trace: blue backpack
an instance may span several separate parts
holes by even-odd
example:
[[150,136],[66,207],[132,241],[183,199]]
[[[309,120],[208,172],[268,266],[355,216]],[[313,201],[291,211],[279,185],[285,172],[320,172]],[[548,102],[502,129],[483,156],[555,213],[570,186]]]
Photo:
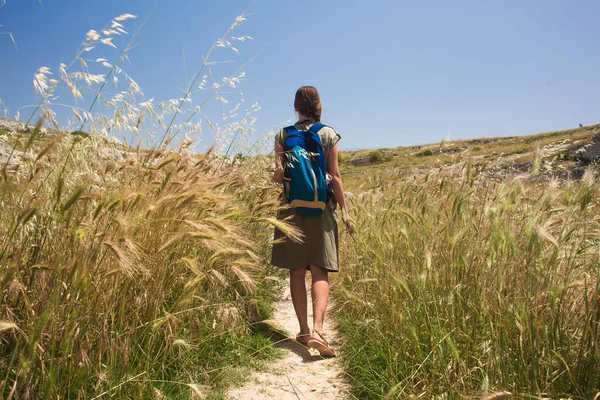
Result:
[[286,197],[290,203],[300,214],[316,216],[321,215],[325,208],[327,200],[326,166],[323,148],[318,131],[326,125],[315,123],[307,130],[299,131],[293,126],[286,127],[287,136],[284,141],[284,158],[285,162],[284,185]]

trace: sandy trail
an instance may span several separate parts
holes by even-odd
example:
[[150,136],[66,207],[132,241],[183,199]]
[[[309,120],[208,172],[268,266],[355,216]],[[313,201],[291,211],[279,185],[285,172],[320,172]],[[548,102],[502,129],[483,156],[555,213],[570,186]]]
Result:
[[[341,378],[342,369],[339,363],[339,358],[324,359],[314,350],[310,350],[291,339],[274,345],[283,350],[284,356],[268,367],[267,371],[254,373],[249,379],[245,386],[231,390],[227,395],[228,399],[235,400],[276,399],[280,400],[317,399],[348,399],[348,387]],[[293,338],[298,331],[298,325],[288,288],[277,305],[273,320],[276,325],[286,332],[288,337]],[[328,341],[333,348],[337,350],[339,344],[337,332],[330,315],[326,319],[324,328]],[[308,290],[309,325],[312,321],[310,290]]]

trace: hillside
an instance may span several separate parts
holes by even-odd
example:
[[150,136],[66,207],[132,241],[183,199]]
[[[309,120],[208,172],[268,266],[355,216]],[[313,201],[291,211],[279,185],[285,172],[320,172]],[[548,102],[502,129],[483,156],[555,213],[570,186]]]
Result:
[[[405,147],[370,149],[340,152],[340,161],[345,174],[351,176],[364,174],[374,170],[384,170],[399,176],[427,173],[431,168],[442,169],[452,168],[469,159],[476,165],[486,166],[490,177],[501,178],[508,173],[529,172],[535,165],[542,177],[548,178],[552,177],[577,179],[582,176],[584,168],[600,156],[600,124],[582,128],[520,136],[513,136],[449,141]],[[586,153],[585,148],[593,145],[593,149]]]
[[[384,170],[400,176],[426,173],[432,168],[450,168],[470,159],[474,165],[485,166],[488,170],[490,177],[501,178],[510,173],[529,172],[535,167],[543,179],[552,177],[577,179],[581,177],[585,167],[600,160],[600,123],[580,128],[519,136],[511,136],[448,141],[404,147],[364,149],[351,151],[341,150],[339,154],[340,165],[346,176],[361,175],[372,170]],[[14,150],[12,165],[19,159],[24,142],[11,139],[0,141],[0,164],[6,163],[7,155],[11,150],[11,144]],[[0,118],[0,136],[5,138],[11,133],[29,134],[34,130],[32,125],[26,128],[17,122]],[[59,135],[56,131],[43,129],[33,144],[34,149],[40,150]],[[125,146],[115,146],[122,152],[136,151]],[[114,153],[113,148],[109,152]]]

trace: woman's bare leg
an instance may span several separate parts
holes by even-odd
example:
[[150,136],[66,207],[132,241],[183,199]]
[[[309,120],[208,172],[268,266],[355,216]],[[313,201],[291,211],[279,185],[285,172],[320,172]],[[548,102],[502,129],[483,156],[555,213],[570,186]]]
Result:
[[328,299],[330,287],[329,289],[328,273],[326,269],[315,266],[310,266],[310,268],[312,279],[312,290],[311,290],[313,306],[313,329],[320,332],[323,330],[323,325]]
[[310,329],[307,320],[307,297],[305,281],[306,268],[297,268],[299,269],[290,270],[290,290],[293,304],[298,320],[301,334],[310,334]]

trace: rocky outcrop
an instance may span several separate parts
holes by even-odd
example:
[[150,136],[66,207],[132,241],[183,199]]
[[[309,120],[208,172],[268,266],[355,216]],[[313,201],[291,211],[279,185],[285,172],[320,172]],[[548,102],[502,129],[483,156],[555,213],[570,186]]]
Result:
[[596,163],[600,162],[600,131],[597,131],[593,137],[591,142],[578,149],[575,154],[575,158],[582,162],[585,165]]
[[384,149],[374,150],[367,155],[361,157],[355,158],[350,160],[350,163],[355,166],[360,166],[392,160],[397,154],[392,151]]
[[[15,150],[2,139],[7,137],[3,135],[13,136],[18,134],[23,135],[31,134],[34,130],[35,126],[30,124],[26,124],[23,122],[0,118],[0,145],[0,170],[3,170],[6,166],[6,170],[11,171],[17,171],[25,154],[21,151]],[[40,135],[47,135],[47,129],[42,127],[38,133]]]
[[369,156],[365,156],[357,158],[350,160],[350,161],[352,165],[357,166],[367,165],[371,164],[371,160]]
[[13,171],[18,169],[20,164],[21,158],[23,154],[21,151],[13,150],[11,147],[4,143],[0,142],[0,170],[5,168],[5,165],[7,170],[13,170]]
[[[0,118],[0,131],[3,130],[10,134],[23,133],[27,134],[33,132],[35,126],[30,124],[26,124],[22,122]],[[40,130],[39,134],[45,135],[47,132],[46,128],[42,127]]]

